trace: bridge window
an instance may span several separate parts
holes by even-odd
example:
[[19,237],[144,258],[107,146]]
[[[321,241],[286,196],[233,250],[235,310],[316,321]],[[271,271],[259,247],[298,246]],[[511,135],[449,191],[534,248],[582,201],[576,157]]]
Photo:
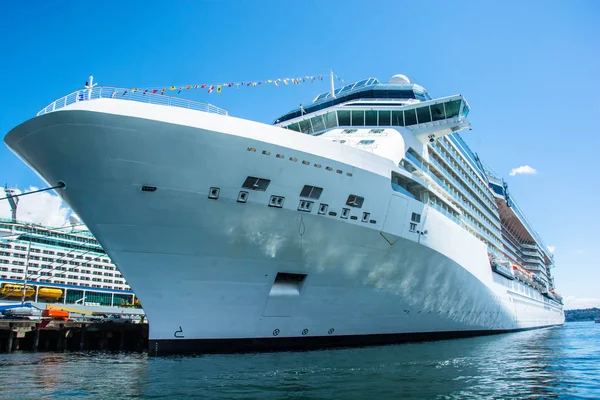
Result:
[[324,124],[322,116],[318,115],[320,116],[318,116],[311,118],[311,122],[313,130],[313,132],[317,132],[321,131],[325,129],[325,124]]
[[323,116],[325,125],[326,128],[329,129],[334,127],[337,126],[336,112],[329,112]]
[[425,107],[421,107],[416,110],[417,111],[418,123],[422,123],[431,122],[431,118],[429,105]]
[[391,124],[391,111],[379,111],[378,126],[390,126]]
[[298,123],[294,123],[287,126],[287,128],[291,130],[293,130],[299,132],[300,132],[299,124]]
[[413,109],[409,110],[406,110],[404,113],[405,122],[405,126],[408,126],[417,124],[416,111]]
[[457,117],[459,113],[460,108],[461,100],[454,100],[445,103],[446,118],[450,118]]
[[431,110],[432,120],[435,121],[441,120],[445,118],[444,108],[443,104],[437,104],[431,106]]
[[362,110],[354,110],[351,112],[352,118],[351,125],[354,126],[364,126],[364,111]]
[[337,115],[339,124],[339,126],[351,126],[351,124],[350,111],[337,111]]
[[404,121],[404,115],[403,111],[392,111],[392,115],[391,113],[392,119],[392,125],[395,126],[405,126]]
[[310,122],[310,120],[303,120],[299,122],[300,128],[300,132],[305,133],[312,133],[312,128]]
[[365,114],[365,125],[368,126],[377,126],[377,120],[378,114],[377,116],[377,111],[366,111]]

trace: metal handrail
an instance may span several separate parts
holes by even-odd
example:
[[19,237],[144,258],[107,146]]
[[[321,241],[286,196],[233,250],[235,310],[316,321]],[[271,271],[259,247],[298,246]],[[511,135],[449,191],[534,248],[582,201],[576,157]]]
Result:
[[136,101],[145,103],[190,109],[194,110],[222,115],[230,115],[227,111],[223,109],[207,103],[194,101],[180,98],[163,95],[159,93],[153,93],[149,90],[128,89],[104,86],[96,86],[91,89],[82,89],[69,94],[51,103],[36,114],[38,116],[59,110],[69,105],[77,102],[103,98],[108,99]]

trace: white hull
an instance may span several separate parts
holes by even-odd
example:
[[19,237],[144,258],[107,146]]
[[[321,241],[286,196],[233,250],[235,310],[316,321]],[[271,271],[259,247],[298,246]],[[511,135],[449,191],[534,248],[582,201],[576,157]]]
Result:
[[[61,195],[95,235],[137,294],[149,319],[152,345],[186,351],[188,340],[345,337],[445,332],[484,333],[534,328],[562,324],[565,316],[560,306],[524,294],[517,283],[491,272],[485,245],[438,211],[392,190],[390,172],[397,169],[391,161],[357,150],[275,127],[229,117],[145,104],[120,102],[117,110],[110,100],[92,100],[29,121],[10,132],[5,139],[10,148],[51,184],[64,180],[68,188]],[[277,272],[307,274],[297,294],[273,294],[272,289]],[[305,184],[325,188],[311,213],[297,211],[300,191]],[[247,203],[236,202],[246,176],[264,177],[272,180],[267,192],[250,191]],[[349,193],[366,197],[362,209],[351,209],[357,220],[339,218]],[[429,231],[426,237],[408,231],[412,211],[423,215],[418,229]],[[285,197],[283,209],[268,207],[271,194]],[[318,203],[323,203],[338,215],[317,215]],[[221,188],[218,200],[207,198],[210,187]],[[142,184],[158,187],[156,192],[141,192]],[[373,223],[361,222],[362,212],[368,212]]]

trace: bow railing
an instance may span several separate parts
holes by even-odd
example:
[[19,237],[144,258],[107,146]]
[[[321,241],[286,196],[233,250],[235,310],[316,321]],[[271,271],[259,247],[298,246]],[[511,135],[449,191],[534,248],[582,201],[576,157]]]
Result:
[[155,93],[149,90],[142,90],[121,88],[102,86],[96,86],[91,89],[82,89],[69,94],[51,103],[36,114],[38,116],[59,110],[71,104],[82,101],[86,101],[96,99],[105,99],[126,100],[159,105],[183,108],[222,115],[229,115],[227,111],[208,103],[201,102],[163,95],[157,92]]

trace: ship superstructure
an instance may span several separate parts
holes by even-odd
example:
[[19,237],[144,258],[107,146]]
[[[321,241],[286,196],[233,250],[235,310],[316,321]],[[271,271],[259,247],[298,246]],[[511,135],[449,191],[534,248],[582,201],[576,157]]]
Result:
[[0,219],[0,301],[19,301],[25,294],[25,300],[47,303],[76,304],[83,306],[132,306],[136,303],[135,295],[117,268],[90,232],[86,228],[69,226],[56,228],[9,219]]
[[[560,298],[552,293],[551,254],[523,217],[513,221],[505,192],[500,194],[476,155],[467,146],[457,132],[471,127],[467,118],[470,108],[462,94],[433,99],[424,88],[397,74],[387,84],[371,78],[318,95],[312,103],[280,116],[270,125],[237,118],[212,105],[177,100],[153,94],[103,87],[91,87],[58,100],[5,136],[7,145],[52,185],[65,184],[60,194],[90,229],[136,291],[150,320],[150,353],[201,351],[211,352],[353,345],[468,336],[560,325],[565,321]],[[511,254],[511,245],[522,253]],[[533,246],[540,257],[532,256]],[[46,157],[48,151],[59,156]]]

